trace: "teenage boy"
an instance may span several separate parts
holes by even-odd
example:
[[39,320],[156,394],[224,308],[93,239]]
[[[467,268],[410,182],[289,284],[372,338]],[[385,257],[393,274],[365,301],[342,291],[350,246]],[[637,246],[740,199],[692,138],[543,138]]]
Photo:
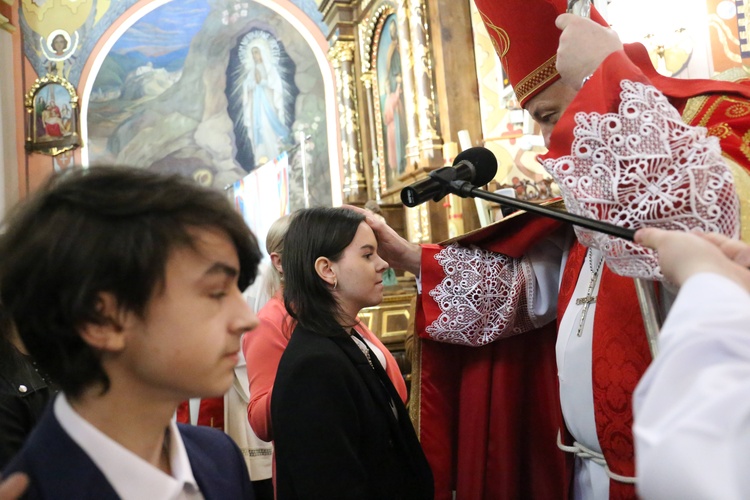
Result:
[[215,429],[177,425],[172,417],[179,403],[191,397],[209,397],[224,394],[231,385],[242,333],[256,327],[257,318],[240,294],[253,281],[261,255],[255,238],[221,192],[200,187],[189,179],[122,167],[100,167],[67,172],[53,179],[10,217],[0,241],[0,299],[14,317],[19,334],[31,355],[63,389],[2,476],[21,470],[29,476],[29,498],[166,499],[254,498],[242,454],[230,438]]

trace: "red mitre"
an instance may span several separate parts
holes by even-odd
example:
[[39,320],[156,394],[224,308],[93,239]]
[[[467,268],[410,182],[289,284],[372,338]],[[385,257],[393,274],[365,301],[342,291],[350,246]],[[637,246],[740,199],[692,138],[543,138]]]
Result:
[[[560,31],[554,24],[558,15],[566,12],[567,4],[566,0],[474,0],[509,80],[522,107],[527,103],[529,99],[559,79],[560,77],[555,67]],[[591,6],[591,19],[605,26],[609,26],[595,8]]]

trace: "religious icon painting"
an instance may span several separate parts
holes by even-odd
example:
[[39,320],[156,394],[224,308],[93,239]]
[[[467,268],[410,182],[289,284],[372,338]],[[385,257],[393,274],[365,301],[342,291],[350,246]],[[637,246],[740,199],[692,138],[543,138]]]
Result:
[[45,39],[43,36],[40,40],[40,47],[42,52],[47,59],[51,61],[64,61],[72,56],[78,44],[79,36],[78,32],[74,31],[72,36],[66,30],[58,29],[51,32]]
[[54,75],[47,75],[37,79],[25,96],[25,107],[27,112],[26,147],[28,151],[55,156],[75,148],[81,145],[79,126],[79,119],[78,96],[72,84],[64,78]]
[[249,171],[276,160],[293,145],[292,127],[296,119],[296,99],[300,92],[295,82],[296,64],[289,55],[280,39],[271,32],[258,28],[253,28],[239,38],[237,46],[231,50],[227,73],[227,88],[228,112],[234,123],[237,162]]
[[408,138],[406,123],[405,100],[403,89],[403,77],[400,44],[398,34],[397,16],[394,12],[384,17],[376,36],[378,37],[374,56],[375,61],[377,97],[376,102],[376,115],[379,115],[381,125],[377,131],[379,160],[381,175],[387,191],[394,187],[400,177],[407,173],[406,147]]

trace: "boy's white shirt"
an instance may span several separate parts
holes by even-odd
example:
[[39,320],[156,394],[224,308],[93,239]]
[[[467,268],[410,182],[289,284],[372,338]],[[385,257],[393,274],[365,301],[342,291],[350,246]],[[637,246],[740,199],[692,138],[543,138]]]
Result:
[[169,423],[169,455],[172,477],[128,450],[107,436],[83,418],[71,407],[64,394],[59,394],[54,403],[54,413],[64,431],[78,444],[101,471],[117,494],[124,500],[140,500],[146,498],[157,498],[167,500],[200,500],[204,498],[193,475],[188,456],[174,418]]

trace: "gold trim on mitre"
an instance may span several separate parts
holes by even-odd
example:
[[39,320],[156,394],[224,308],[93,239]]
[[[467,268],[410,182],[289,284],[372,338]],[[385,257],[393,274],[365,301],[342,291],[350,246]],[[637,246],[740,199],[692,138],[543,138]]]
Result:
[[490,32],[490,37],[493,43],[493,45],[498,55],[502,59],[507,54],[510,48],[510,38],[506,31],[494,24],[488,16],[484,14],[481,10],[477,9],[486,27],[494,32],[496,36],[494,38]]
[[517,99],[523,104],[529,95],[558,75],[556,67],[556,54],[549,59],[528,75],[518,82],[514,89]]

